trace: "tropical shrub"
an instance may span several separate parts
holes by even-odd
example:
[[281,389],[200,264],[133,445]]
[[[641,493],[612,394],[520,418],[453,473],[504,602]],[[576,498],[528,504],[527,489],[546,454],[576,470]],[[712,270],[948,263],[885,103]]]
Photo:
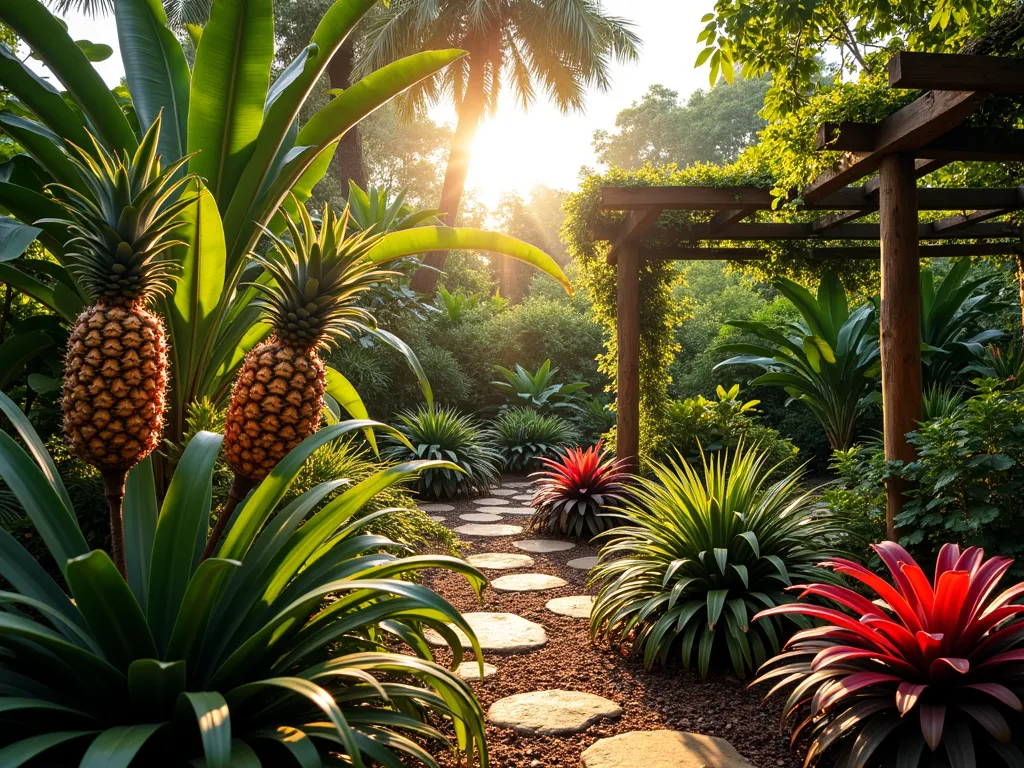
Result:
[[[591,634],[642,659],[646,669],[677,656],[688,670],[695,660],[700,677],[705,677],[714,656],[727,656],[737,676],[744,677],[779,651],[787,628],[774,616],[755,621],[751,618],[762,609],[792,602],[785,590],[793,584],[807,583],[823,578],[816,564],[832,554],[842,526],[801,487],[802,470],[773,481],[768,479],[772,469],[767,453],[755,445],[704,457],[702,473],[681,458],[652,464],[653,478],[640,478],[620,510],[624,523],[598,536],[603,548],[590,580],[600,586],[591,617]],[[797,626],[810,626],[802,617],[797,617]]]
[[391,460],[428,459],[446,462],[447,466],[428,469],[421,473],[415,485],[417,492],[426,499],[454,498],[465,495],[482,493],[499,481],[501,458],[489,433],[475,419],[452,408],[424,406],[414,411],[408,411],[398,415],[397,430],[404,439],[386,438],[390,444],[385,448],[384,455]]
[[682,456],[691,462],[700,462],[702,453],[709,454],[726,449],[733,449],[741,442],[756,443],[769,454],[769,463],[779,471],[788,472],[795,468],[798,449],[775,430],[756,422],[758,400],[743,401],[740,397],[740,388],[737,383],[727,390],[719,385],[716,390],[717,400],[710,400],[700,395],[680,401],[671,401],[666,413],[663,444],[659,451],[659,458],[670,458],[673,454]]
[[1024,385],[1024,349],[1015,338],[1005,348],[989,344],[979,360],[966,367],[965,372],[977,374],[985,378],[997,379],[1003,382],[1002,387],[1006,389],[1013,389]]
[[760,322],[736,320],[728,324],[754,334],[761,343],[730,343],[722,346],[721,350],[736,355],[715,366],[751,365],[763,368],[768,371],[752,381],[751,386],[767,385],[783,387],[792,399],[806,403],[824,428],[833,449],[847,448],[853,441],[855,424],[858,416],[868,403],[866,398],[874,388],[879,365],[879,351],[874,307],[867,303],[850,313],[846,290],[836,275],[829,273],[822,278],[816,297],[798,283],[782,278],[773,285],[797,307],[803,320],[775,328]]
[[1024,605],[1014,604],[1024,592],[1024,584],[1017,584],[997,595],[997,587],[1013,561],[997,556],[985,561],[983,550],[973,547],[962,551],[952,543],[941,547],[932,581],[904,548],[890,541],[873,547],[891,574],[892,584],[859,564],[840,558],[829,558],[823,565],[858,582],[861,592],[831,583],[808,585],[799,595],[833,602],[839,609],[803,601],[761,611],[755,621],[794,615],[820,621],[821,625],[795,634],[786,644],[786,652],[764,665],[756,681],[776,684],[769,695],[793,685],[783,710],[784,722],[794,722],[794,737],[810,741],[805,765],[825,764],[845,768],[873,765],[920,766],[1016,766],[1024,765],[1022,703],[1024,684]]
[[491,430],[494,442],[501,457],[503,468],[510,472],[525,472],[537,469],[542,458],[556,458],[568,444],[575,443],[576,435],[568,422],[553,414],[545,415],[529,408],[510,408],[499,415],[492,425]]
[[28,449],[0,431],[0,474],[19,499],[67,585],[67,591],[8,534],[0,530],[0,574],[10,585],[0,617],[0,645],[5,656],[0,678],[0,765],[19,765],[34,758],[63,765],[177,765],[193,761],[207,765],[278,765],[286,753],[298,764],[437,764],[422,745],[447,745],[450,725],[465,759],[487,765],[482,712],[468,685],[432,660],[422,634],[430,626],[452,641],[455,661],[462,649],[446,625],[448,621],[474,637],[455,607],[409,578],[422,568],[443,568],[464,574],[479,593],[484,577],[458,559],[442,556],[399,557],[388,551],[394,543],[363,532],[372,516],[357,517],[363,505],[377,493],[439,462],[408,462],[371,475],[315,511],[322,500],[346,481],[341,477],[319,485],[278,509],[304,462],[315,449],[373,422],[351,421],[328,426],[293,449],[239,507],[215,556],[199,559],[210,528],[211,479],[223,437],[204,431],[190,439],[162,503],[158,502],[150,458],[130,472],[124,506],[127,577],[121,576],[105,551],[88,549],[67,491],[37,435],[9,399],[0,399]]
[[531,503],[536,509],[529,526],[553,533],[588,539],[612,527],[616,521],[610,510],[624,502],[627,492],[628,475],[624,462],[613,457],[601,442],[584,450],[578,447],[569,449],[558,459],[540,458],[544,469],[532,475],[536,480],[537,489]]
[[547,359],[541,364],[536,373],[532,374],[517,362],[514,371],[499,365],[497,369],[504,377],[506,381],[491,381],[492,385],[504,395],[508,404],[512,406],[528,407],[540,412],[548,410],[577,408],[577,393],[588,385],[584,382],[566,384],[554,382],[558,369],[551,369],[551,360]]
[[611,404],[606,397],[585,395],[580,398],[578,407],[569,413],[570,422],[575,430],[579,433],[580,439],[584,444],[594,445],[606,434],[616,426],[616,414],[611,408]]

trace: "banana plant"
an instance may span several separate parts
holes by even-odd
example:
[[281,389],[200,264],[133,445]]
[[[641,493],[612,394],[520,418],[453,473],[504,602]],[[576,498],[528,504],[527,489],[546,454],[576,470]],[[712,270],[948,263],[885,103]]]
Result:
[[488,767],[483,714],[470,686],[434,660],[425,632],[432,628],[451,651],[453,670],[468,644],[483,669],[479,643],[458,609],[414,579],[422,569],[445,569],[464,576],[479,597],[487,581],[463,560],[435,555],[399,556],[401,546],[366,531],[367,524],[396,510],[360,512],[373,496],[426,470],[455,467],[445,461],[413,461],[389,466],[351,486],[343,477],[318,484],[286,505],[282,502],[309,456],[319,447],[373,423],[356,419],[328,426],[300,444],[257,486],[234,516],[215,558],[199,559],[210,528],[212,477],[223,436],[201,431],[190,440],[162,503],[158,500],[150,458],[130,471],[124,509],[127,569],[123,577],[104,550],[89,550],[69,494],[39,436],[15,403],[0,392],[0,411],[10,419],[23,443],[0,430],[0,477],[33,523],[53,562],[49,572],[0,527],[0,648],[0,766],[34,764],[111,768],[133,765],[276,766],[439,766],[430,751],[455,750],[460,765]]
[[846,290],[836,275],[827,273],[821,280],[816,297],[805,288],[786,278],[773,284],[798,310],[804,320],[776,328],[761,322],[734,320],[727,324],[757,336],[761,343],[732,343],[721,345],[720,349],[735,356],[720,363],[716,367],[751,365],[767,370],[749,383],[753,386],[766,385],[783,387],[793,401],[803,401],[822,425],[833,449],[846,449],[852,443],[857,416],[868,403],[866,399],[873,389],[879,368],[879,348],[875,307],[869,302],[850,312]]
[[[299,125],[298,114],[337,50],[377,0],[339,0],[328,8],[305,49],[271,82],[274,30],[272,0],[217,0],[201,33],[192,35],[198,46],[191,69],[158,0],[114,0],[114,14],[132,108],[129,115],[57,19],[37,0],[0,3],[0,21],[11,28],[65,89],[64,93],[36,74],[6,47],[0,45],[0,85],[17,101],[18,113],[0,113],[0,124],[27,152],[0,169],[0,205],[23,225],[38,226],[38,238],[59,263],[23,257],[0,264],[0,278],[72,321],[84,307],[83,294],[63,258],[69,235],[62,225],[45,220],[61,218],[61,209],[45,186],[55,181],[74,189],[83,185],[67,155],[67,146],[91,147],[91,134],[112,152],[133,152],[142,134],[162,115],[159,150],[164,166],[188,156],[188,170],[203,179],[188,190],[191,200],[173,257],[182,264],[175,290],[159,308],[168,325],[172,374],[166,436],[174,445],[182,442],[187,404],[201,398],[223,403],[246,352],[269,333],[252,302],[260,291],[241,282],[269,281],[248,259],[266,227],[276,232],[284,228],[280,208],[294,213],[326,171],[341,137],[361,120],[400,93],[466,55],[464,50],[427,51],[408,56],[368,74]],[[400,228],[382,237],[370,257],[381,263],[436,250],[465,249],[498,253],[530,263],[568,287],[567,280],[550,255],[511,237],[476,229],[441,227],[386,213],[376,225]],[[366,409],[353,387],[336,371],[331,371],[332,395],[355,418],[365,418]],[[377,217],[369,201],[356,200],[353,206]]]

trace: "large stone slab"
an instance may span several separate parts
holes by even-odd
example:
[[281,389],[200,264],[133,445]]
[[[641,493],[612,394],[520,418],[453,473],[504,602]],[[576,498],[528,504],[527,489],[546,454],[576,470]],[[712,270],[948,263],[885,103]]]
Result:
[[503,519],[501,515],[490,513],[468,513],[466,514],[459,515],[459,519],[467,522],[484,523],[500,522]]
[[480,669],[478,664],[475,660],[460,663],[455,672],[457,676],[466,681],[471,682],[478,682],[483,679],[488,679],[498,672],[497,667],[488,663],[484,663],[484,670],[482,678],[480,675]]
[[507,488],[495,488],[490,490],[490,495],[500,497],[509,496],[513,496],[519,492],[515,489]]
[[521,550],[533,553],[549,553],[568,550],[574,548],[575,545],[569,542],[546,539],[538,539],[534,540],[525,540],[513,542],[513,545]]
[[482,553],[466,557],[467,562],[474,567],[486,570],[509,570],[530,567],[534,565],[534,560],[527,555],[508,553]]
[[501,514],[505,515],[526,516],[532,516],[535,512],[534,508],[530,507],[501,507],[500,510]]
[[510,503],[508,499],[489,497],[482,498],[476,499],[473,500],[475,504],[483,506],[500,506],[507,505]]
[[487,720],[497,726],[511,729],[521,733],[556,736],[574,734],[582,731],[600,720],[618,718],[623,712],[616,703],[597,695],[576,691],[556,689],[517,694],[499,700],[493,703],[487,713]]
[[598,561],[598,556],[590,556],[571,560],[566,563],[568,567],[579,570],[589,570],[596,566]]
[[459,526],[454,529],[457,533],[468,536],[491,537],[501,537],[517,535],[522,533],[523,529],[521,526],[504,524],[483,524],[469,523],[464,525]]
[[656,731],[634,731],[599,740],[581,754],[583,768],[699,768],[754,768],[735,749],[728,741],[715,737],[679,731],[660,730]]
[[431,503],[425,504],[419,506],[420,509],[425,512],[449,512],[454,511],[455,507],[452,505],[444,503]]
[[494,579],[491,583],[492,588],[498,592],[522,592],[541,591],[563,587],[568,584],[565,580],[556,576],[538,573],[526,573],[524,574],[511,574]]
[[[484,652],[501,653],[522,653],[547,645],[547,637],[543,626],[511,613],[471,612],[463,616],[475,634]],[[427,629],[424,634],[430,644],[436,646],[448,645],[435,631]],[[452,626],[465,649],[472,649],[470,641],[461,631]]]
[[534,494],[519,494],[512,496],[512,499],[516,501],[524,501],[529,502],[533,500]]
[[545,607],[553,613],[572,618],[585,619],[589,619],[593,608],[594,600],[594,596],[584,595],[579,596],[574,596],[555,598],[547,602]]

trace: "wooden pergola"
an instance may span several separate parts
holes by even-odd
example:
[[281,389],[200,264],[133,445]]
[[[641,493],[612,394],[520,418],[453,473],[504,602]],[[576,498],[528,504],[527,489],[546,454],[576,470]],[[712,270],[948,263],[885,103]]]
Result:
[[[643,260],[750,260],[767,256],[759,247],[720,246],[720,242],[802,240],[811,259],[881,259],[880,331],[885,459],[911,461],[915,455],[905,436],[922,418],[922,392],[919,258],[1019,253],[1022,232],[1008,222],[993,221],[1024,207],[1024,188],[918,188],[916,180],[952,161],[1024,161],[1024,130],[977,128],[962,125],[993,94],[1024,94],[1024,60],[976,55],[900,53],[888,62],[889,86],[923,90],[914,101],[878,123],[825,124],[819,127],[817,148],[844,152],[841,163],[801,191],[799,209],[822,213],[807,223],[745,223],[754,212],[772,209],[772,194],[760,188],[652,187],[603,187],[601,210],[627,212],[625,220],[613,228],[598,228],[594,238],[611,241],[608,263],[617,264],[618,290],[617,451],[634,464],[639,452],[639,272]],[[668,234],[656,226],[663,211],[706,211],[710,220]],[[894,535],[893,517],[901,509],[905,485],[891,480],[887,487],[887,521],[890,538]],[[963,211],[934,221],[919,221],[920,211]],[[872,245],[826,245],[832,241],[873,241]],[[861,223],[856,220],[877,211],[880,223]]]

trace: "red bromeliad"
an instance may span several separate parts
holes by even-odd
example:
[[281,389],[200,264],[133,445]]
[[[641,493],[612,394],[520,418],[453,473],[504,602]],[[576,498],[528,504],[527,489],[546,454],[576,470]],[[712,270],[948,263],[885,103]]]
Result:
[[628,476],[622,461],[611,458],[601,442],[585,450],[578,448],[568,449],[559,460],[540,458],[547,469],[533,474],[538,480],[539,488],[531,501],[536,510],[530,526],[570,535],[591,537],[612,526],[612,518],[600,515],[609,506],[623,502],[626,493]]
[[846,587],[822,584],[795,587],[801,598],[816,596],[836,603],[848,611],[803,602],[783,605],[761,612],[755,619],[795,613],[821,620],[823,625],[794,634],[782,654],[765,664],[756,683],[778,680],[768,695],[795,683],[783,711],[784,722],[796,716],[792,744],[805,737],[811,741],[804,766],[814,765],[828,750],[838,755],[837,768],[948,766],[952,768],[1005,765],[1016,768],[1024,767],[1022,701],[1024,686],[1024,607],[1013,602],[1024,594],[1022,582],[995,596],[996,587],[1014,561],[1004,556],[984,560],[984,550],[947,544],[939,552],[933,583],[905,549],[890,541],[873,547],[892,574],[894,585],[857,563],[836,557],[821,564],[856,580],[877,597],[874,601]]

